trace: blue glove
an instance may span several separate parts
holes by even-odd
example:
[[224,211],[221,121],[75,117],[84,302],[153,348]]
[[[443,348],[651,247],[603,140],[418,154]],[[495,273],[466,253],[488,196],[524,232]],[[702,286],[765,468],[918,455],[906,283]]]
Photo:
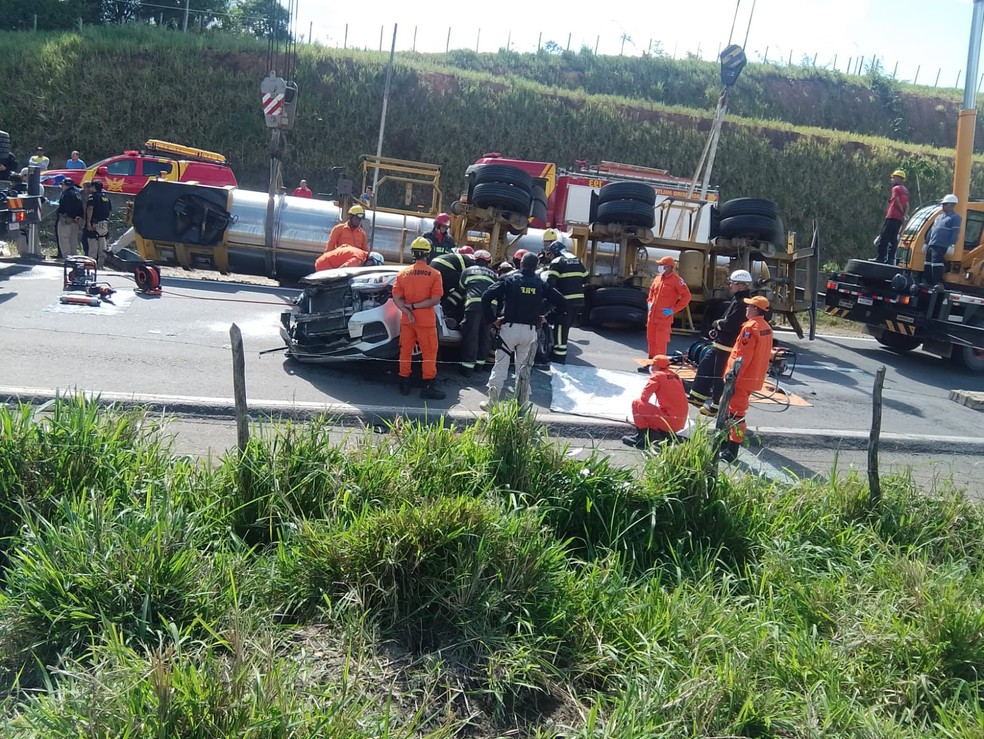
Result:
[[667,317],[673,315],[673,311],[672,308],[667,307],[662,309],[662,315]]
[[647,312],[652,310],[653,305],[652,302],[647,302]]

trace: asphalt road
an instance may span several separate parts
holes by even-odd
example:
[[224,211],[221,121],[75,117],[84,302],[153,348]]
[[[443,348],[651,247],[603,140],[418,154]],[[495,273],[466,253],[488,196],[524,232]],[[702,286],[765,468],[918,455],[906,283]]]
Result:
[[[362,362],[339,366],[302,365],[285,359],[280,349],[279,314],[297,292],[282,288],[167,278],[162,298],[137,297],[127,276],[111,274],[105,277],[118,291],[110,304],[96,308],[59,305],[61,268],[53,264],[30,266],[0,260],[0,343],[3,347],[2,397],[36,397],[76,388],[121,399],[130,396],[157,399],[164,408],[212,413],[229,405],[232,393],[229,327],[234,321],[243,333],[246,355],[247,390],[251,406],[275,412],[306,411],[329,406],[344,412],[367,408],[423,410],[425,406],[415,395],[404,399],[396,390],[395,363]],[[781,380],[786,388],[810,403],[807,407],[752,406],[748,423],[760,430],[775,468],[789,467],[799,474],[828,472],[837,452],[839,462],[862,450],[871,422],[871,395],[874,373],[882,363],[888,367],[884,391],[885,454],[896,455],[901,465],[924,454],[931,464],[920,474],[926,479],[953,473],[968,489],[984,488],[976,458],[984,448],[980,429],[984,414],[948,400],[951,388],[984,392],[984,376],[969,374],[921,351],[899,356],[862,337],[821,337],[812,343],[781,332],[778,337],[795,351],[797,362],[792,377]],[[643,333],[573,330],[569,363],[632,371],[644,353]],[[583,419],[564,419],[548,413],[552,393],[549,373],[537,371],[534,378],[533,401],[539,410],[571,438],[615,439],[629,427]],[[440,377],[448,399],[426,404],[427,413],[476,414],[484,393],[481,377],[461,378],[450,366],[442,366]],[[685,350],[694,338],[675,335],[670,350]]]

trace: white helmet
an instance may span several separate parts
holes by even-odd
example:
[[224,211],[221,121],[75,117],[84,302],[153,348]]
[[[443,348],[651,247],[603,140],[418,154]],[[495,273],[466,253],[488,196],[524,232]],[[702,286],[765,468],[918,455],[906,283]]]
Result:
[[729,278],[731,282],[736,282],[750,284],[754,281],[750,273],[746,270],[736,270],[731,274]]
[[364,266],[382,266],[385,262],[383,255],[378,252],[370,252],[366,258],[364,262]]
[[956,195],[951,193],[943,197],[941,202],[944,204],[957,204],[959,201]]

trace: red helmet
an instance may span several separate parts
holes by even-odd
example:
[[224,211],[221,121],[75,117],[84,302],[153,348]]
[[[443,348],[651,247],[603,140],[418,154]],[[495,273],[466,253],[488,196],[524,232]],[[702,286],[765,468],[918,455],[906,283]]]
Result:
[[443,225],[445,226],[449,226],[451,222],[451,216],[446,213],[441,213],[437,215],[434,221],[434,225],[435,227]]
[[528,250],[522,249],[518,249],[513,256],[513,261],[517,263],[521,261],[523,256],[529,253]]
[[458,254],[470,255],[474,255],[474,250],[471,246],[467,245],[463,245],[456,250]]

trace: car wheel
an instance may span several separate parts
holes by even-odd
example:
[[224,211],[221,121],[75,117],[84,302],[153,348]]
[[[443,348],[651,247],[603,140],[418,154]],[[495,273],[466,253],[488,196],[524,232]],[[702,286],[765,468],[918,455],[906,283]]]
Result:
[[654,206],[656,199],[656,192],[650,185],[634,182],[618,182],[605,185],[600,189],[598,197],[599,205],[610,202],[621,200],[630,200],[645,203],[650,206]]
[[475,185],[496,183],[508,185],[519,188],[528,194],[533,190],[533,177],[525,171],[511,165],[491,164],[482,165],[475,170],[474,179]]
[[492,207],[519,213],[525,215],[529,213],[531,201],[529,192],[510,185],[499,183],[484,183],[474,187],[472,194],[472,201],[476,206],[484,208]]
[[647,294],[643,290],[630,287],[601,287],[594,291],[592,299],[592,307],[615,306],[623,306],[629,308],[646,310]]
[[655,222],[655,211],[652,205],[632,200],[617,200],[601,204],[597,209],[597,217],[599,222],[606,225],[613,224],[621,224],[631,226],[637,226],[645,228],[652,228]]
[[720,214],[722,219],[746,215],[755,215],[773,219],[777,218],[779,213],[777,204],[769,200],[754,198],[736,198],[723,203],[720,207]]
[[595,326],[622,328],[633,328],[646,325],[646,310],[624,306],[600,306],[592,309],[589,316],[591,324]]

